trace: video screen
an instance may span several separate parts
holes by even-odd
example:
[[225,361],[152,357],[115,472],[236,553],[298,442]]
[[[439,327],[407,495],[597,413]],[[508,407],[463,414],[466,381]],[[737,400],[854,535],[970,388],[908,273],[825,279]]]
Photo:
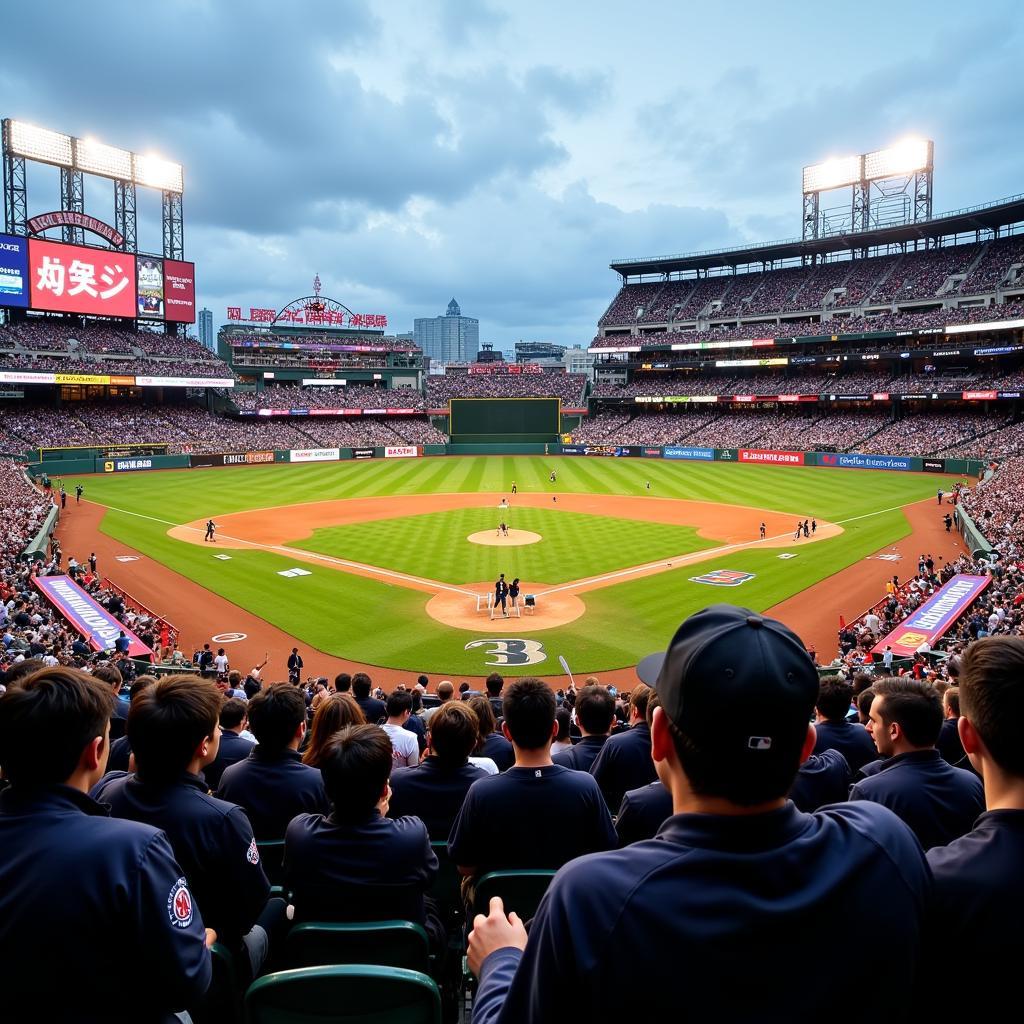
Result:
[[139,318],[164,319],[164,260],[150,257],[140,256],[137,263],[137,314]]
[[114,317],[136,318],[136,256],[122,252],[69,245],[33,238],[28,240],[31,308],[42,310]]
[[27,239],[0,233],[0,306],[27,307],[29,300],[28,267],[28,248]]

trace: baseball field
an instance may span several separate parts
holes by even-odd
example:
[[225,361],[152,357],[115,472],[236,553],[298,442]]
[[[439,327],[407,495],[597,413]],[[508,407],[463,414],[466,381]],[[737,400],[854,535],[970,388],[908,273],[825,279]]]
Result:
[[[838,609],[819,590],[912,534],[911,510],[924,511],[949,477],[893,472],[649,460],[488,456],[272,465],[66,478],[65,485],[84,484],[83,505],[69,508],[75,546],[64,550],[83,559],[85,546],[102,547],[102,572],[178,624],[187,645],[242,633],[247,661],[265,647],[253,620],[288,635],[304,651],[362,665],[456,677],[482,676],[497,665],[506,674],[560,675],[560,654],[575,674],[623,669],[663,645],[686,614],[721,600],[765,611],[787,602],[790,624],[808,634],[834,635]],[[519,607],[493,613],[486,605],[499,573],[521,580]],[[794,540],[796,522],[816,520],[814,535]],[[876,562],[870,570],[878,591],[890,568]],[[204,541],[205,523],[216,522],[216,541]]]

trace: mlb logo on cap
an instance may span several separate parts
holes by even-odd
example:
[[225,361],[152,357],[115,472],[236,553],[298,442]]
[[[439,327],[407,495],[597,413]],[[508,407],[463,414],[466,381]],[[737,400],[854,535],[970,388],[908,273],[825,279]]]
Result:
[[691,582],[726,587],[735,587],[755,578],[756,574],[722,569],[710,572],[700,576],[689,578]]
[[772,746],[772,741],[771,737],[765,736],[750,736],[748,739],[748,749],[753,750],[770,750]]

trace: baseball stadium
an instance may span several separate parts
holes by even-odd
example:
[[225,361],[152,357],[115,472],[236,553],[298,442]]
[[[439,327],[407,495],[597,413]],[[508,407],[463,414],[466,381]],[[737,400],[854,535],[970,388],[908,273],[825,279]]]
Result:
[[[525,933],[503,933],[481,953],[486,913],[534,918],[529,939],[600,966],[592,935],[638,955],[642,938],[615,919],[579,924],[569,895],[580,854],[620,847],[616,864],[591,859],[593,885],[641,874],[681,811],[683,768],[674,776],[678,723],[699,715],[674,686],[698,671],[682,661],[689,623],[725,622],[699,639],[702,672],[765,643],[754,677],[728,662],[715,721],[744,719],[740,762],[783,742],[752,716],[764,703],[756,680],[780,679],[772,708],[786,707],[795,679],[811,694],[793,715],[802,742],[812,716],[825,736],[830,699],[871,756],[843,755],[838,798],[774,793],[792,814],[809,814],[873,783],[862,765],[917,749],[878,710],[901,686],[936,714],[977,640],[1021,631],[1024,516],[1024,195],[933,212],[934,144],[922,139],[803,168],[801,237],[775,242],[660,256],[608,257],[607,307],[574,349],[523,345],[514,362],[489,347],[440,364],[382,313],[300,274],[273,307],[226,306],[207,345],[195,333],[204,259],[185,245],[186,176],[181,166],[10,117],[2,122],[5,227],[0,235],[0,491],[5,509],[0,763],[18,794],[27,769],[15,737],[48,731],[13,717],[50,678],[78,688],[113,679],[124,741],[119,773],[83,753],[72,775],[118,819],[151,820],[131,801],[159,775],[146,723],[180,691],[215,701],[211,728],[192,738],[185,770],[206,807],[241,815],[238,863],[192,847],[167,825],[170,892],[141,937],[102,932],[101,947],[141,949],[170,922],[174,942],[199,933],[200,960],[166,981],[170,1009],[199,1021],[486,1021],[506,947],[526,945],[532,997],[512,986],[503,1021],[555,1019],[523,1008],[564,967],[561,952],[531,959]],[[540,811],[508,792],[501,805],[523,834],[561,834],[579,845],[553,858],[489,859],[471,820],[490,780],[476,781],[439,825],[404,796],[403,781],[468,714],[472,736],[460,766],[539,778],[587,745],[586,700],[609,711],[596,762]],[[294,813],[328,827],[360,793],[344,757],[376,758],[381,722],[387,735],[384,776],[366,814],[414,822],[429,869],[410,909],[353,911],[365,874],[312,883]],[[938,838],[887,813],[855,819],[866,865],[885,846],[909,892],[925,889],[924,851],[963,835],[983,809],[974,735],[960,718],[957,774],[969,823]],[[293,782],[271,774],[246,798],[243,767],[270,763],[273,702],[299,706],[283,755],[316,791],[279,821],[259,801],[281,801]],[[766,893],[781,875],[827,879],[826,921],[854,919],[839,866],[863,863],[838,844],[817,867],[748,865]],[[216,862],[218,880],[248,870],[259,868],[258,908],[243,921],[217,905],[219,889],[192,881]],[[739,927],[755,944],[733,946],[716,986],[796,927],[787,921]],[[640,773],[611,784],[599,766],[619,735],[647,735]],[[699,791],[700,813],[742,815],[767,805],[761,789]],[[537,761],[515,731],[529,701],[554,715]],[[160,202],[162,245],[144,243],[136,202]],[[640,785],[662,811],[653,829],[631,833]],[[917,949],[916,907],[895,905],[901,949]],[[114,194],[112,224],[85,203],[85,179]],[[32,191],[41,176],[60,177],[61,209],[54,211]],[[575,809],[590,800],[597,793],[599,839]],[[138,971],[143,983],[177,962],[175,952]],[[321,706],[343,716],[320,734]],[[736,629],[747,638],[730,652],[721,637]],[[217,761],[231,743],[245,747],[232,763]],[[880,920],[847,935],[864,943]],[[699,929],[678,948],[705,948]],[[677,920],[703,920],[709,905]]]

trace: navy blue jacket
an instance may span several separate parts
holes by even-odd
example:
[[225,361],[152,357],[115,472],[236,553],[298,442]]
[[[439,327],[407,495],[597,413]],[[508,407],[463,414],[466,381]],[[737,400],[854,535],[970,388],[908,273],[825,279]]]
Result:
[[129,709],[129,702],[118,697],[114,703],[114,708],[112,714],[110,728],[110,738],[112,741],[123,737],[126,733],[127,720]]
[[879,755],[874,743],[866,728],[857,723],[824,721],[815,724],[817,738],[813,751],[815,755],[829,749],[838,750],[845,758],[852,772],[856,773],[862,766],[877,759]]
[[849,794],[849,800],[868,800],[887,806],[913,830],[925,850],[945,845],[966,834],[985,808],[982,783],[974,774],[947,764],[935,748],[910,752],[887,759],[876,773],[854,785]]
[[939,737],[936,743],[937,748],[948,763],[970,771],[970,764],[958,735],[958,718],[948,718],[943,720]]
[[615,826],[620,848],[639,841],[653,838],[667,819],[673,815],[673,803],[670,791],[658,780],[640,788],[628,791],[624,796],[615,821]]
[[598,786],[592,776],[553,764],[539,769],[514,767],[502,774],[486,777],[471,785],[449,839],[449,853],[453,863],[482,875],[489,871],[507,869],[554,869],[582,854],[616,847],[616,835]]
[[451,768],[443,765],[436,756],[430,756],[416,766],[397,769],[391,775],[390,783],[392,790],[388,813],[389,818],[397,819],[412,815],[421,819],[426,825],[431,841],[446,841],[471,785],[488,774],[483,768],[467,763]]
[[496,732],[492,732],[486,738],[480,751],[479,756],[491,758],[500,771],[505,771],[512,767],[515,761],[515,753],[511,742],[502,735]]
[[217,797],[237,804],[244,809],[258,840],[278,840],[283,838],[289,822],[299,813],[326,813],[330,810],[320,771],[302,763],[300,753],[290,749],[269,751],[257,744],[245,759],[227,767],[223,772],[217,790]]
[[819,754],[812,754],[800,767],[789,793],[789,797],[800,810],[809,813],[829,804],[846,802],[851,782],[850,767],[841,753],[834,749],[828,749]]
[[130,765],[130,759],[132,752],[131,744],[126,734],[111,743],[106,772],[121,771],[128,772]]
[[[23,791],[16,786],[0,796],[0,934],[0,1015],[5,1021],[164,1022],[174,1013],[198,1002],[211,981],[211,961],[205,946],[205,925],[165,834],[142,823],[111,820],[99,804],[74,788],[57,786]],[[131,968],[126,970],[126,952],[130,954]]]
[[596,779],[605,798],[608,808],[614,812],[620,805],[625,793],[654,781],[657,777],[651,754],[651,739],[650,730],[646,723],[638,723],[625,731],[610,737],[591,766],[590,772]]
[[203,775],[211,790],[216,790],[226,768],[247,758],[254,749],[254,742],[231,730],[224,730],[221,734],[218,751],[216,759],[203,770]]
[[397,919],[425,923],[423,898],[439,869],[425,825],[417,817],[384,818],[375,809],[372,816],[360,822],[337,823],[332,815],[301,814],[292,821],[286,833],[284,863],[286,881],[299,919],[347,921]]
[[555,763],[574,770],[589,772],[608,739],[608,736],[588,736],[583,738],[570,749],[561,751],[551,758]]
[[114,817],[142,822],[164,830],[189,882],[206,924],[217,932],[219,940],[236,950],[243,935],[249,931],[267,902],[270,886],[262,868],[250,824],[241,808],[209,796],[205,782],[198,776],[185,773],[171,783],[149,785],[134,775],[116,773],[104,777],[93,789],[93,798],[109,807]]
[[372,697],[355,698],[356,702],[364,713],[367,723],[372,724],[376,724],[386,717],[386,706],[384,702]]
[[[930,878],[922,851],[910,831],[887,809],[869,804],[843,804],[807,816],[789,802],[777,811],[752,816],[674,815],[654,839],[617,851],[580,858],[559,871],[534,917],[525,954],[506,946],[485,959],[472,1014],[473,1024],[535,1024],[554,1020],[647,1021],[694,1019],[821,1024],[823,1006],[833,1005],[850,980],[846,957],[820,957],[794,983],[793,966],[807,961],[809,943],[834,934],[841,921],[842,949],[871,948],[878,938],[878,905],[886,906],[886,944],[900,953],[900,970],[877,972],[870,998],[844,1002],[836,1019],[876,1022],[910,1020],[914,970],[917,965]],[[643,984],[622,984],[621,954],[624,949],[645,949]]]
[[[944,847],[935,847],[926,855],[934,877],[929,946],[936,952],[925,968],[922,991],[931,994],[944,1020],[967,1019],[966,1010],[977,1013],[979,990],[988,1005],[1014,1006],[1019,997],[1020,931],[1024,909],[1024,810],[1005,809],[987,812],[980,817],[971,832]],[[949,951],[955,951],[955,974],[962,982],[949,984]]]

